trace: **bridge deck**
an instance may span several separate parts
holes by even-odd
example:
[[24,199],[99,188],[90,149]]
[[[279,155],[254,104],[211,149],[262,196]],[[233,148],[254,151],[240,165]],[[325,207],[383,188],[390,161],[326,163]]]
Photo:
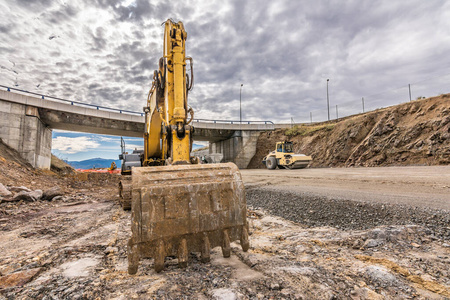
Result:
[[[143,113],[125,111],[66,100],[54,100],[43,97],[40,98],[13,91],[0,90],[0,100],[27,105],[39,108],[39,111],[43,120],[48,122],[51,128],[57,129],[96,133],[104,134],[130,136],[142,136],[144,120]],[[235,131],[239,130],[252,131],[259,131],[274,130],[275,126],[271,121],[226,121],[204,120],[193,120],[192,125],[198,129]],[[211,134],[206,134],[203,138],[208,139]]]

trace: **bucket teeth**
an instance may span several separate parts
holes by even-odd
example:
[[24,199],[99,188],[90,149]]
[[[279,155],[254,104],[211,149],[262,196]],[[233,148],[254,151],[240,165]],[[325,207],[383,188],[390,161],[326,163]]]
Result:
[[205,232],[202,241],[201,256],[201,260],[204,264],[205,263],[210,261],[210,244],[208,236]]
[[231,251],[230,242],[229,233],[228,235],[228,230],[224,230],[223,233],[223,242],[222,249],[223,257],[227,258],[230,257]]
[[183,268],[187,267],[188,259],[188,251],[187,242],[185,238],[181,239],[178,250],[178,260],[179,266]]
[[128,273],[131,275],[133,275],[137,273],[139,260],[139,256],[138,245],[135,244],[134,245],[130,239],[127,246],[128,256]]
[[158,240],[157,243],[154,256],[154,260],[155,260],[154,264],[154,268],[157,273],[161,272],[162,271],[164,267],[165,255],[165,249],[164,241],[162,240]]
[[245,191],[238,168],[232,163],[224,164],[194,165],[184,165],[157,167],[148,167],[134,168],[132,176],[132,236],[130,240],[128,249],[129,261],[129,274],[136,273],[140,257],[153,257],[155,261],[155,271],[160,272],[164,267],[164,260],[166,256],[177,256],[180,267],[187,267],[189,252],[201,252],[201,260],[207,263],[210,259],[210,249],[218,246],[222,247],[223,257],[229,257],[231,253],[230,242],[240,240],[243,250],[247,251],[249,247],[248,238],[248,227],[246,217],[246,208]]
[[240,240],[241,246],[244,252],[247,252],[250,246],[249,239],[248,230],[246,226],[245,225],[242,229],[242,234]]

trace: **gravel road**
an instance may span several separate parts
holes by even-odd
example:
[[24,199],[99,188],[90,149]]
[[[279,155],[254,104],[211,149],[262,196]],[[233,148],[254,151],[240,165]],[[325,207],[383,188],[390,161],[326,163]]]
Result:
[[369,202],[369,203],[402,204],[414,207],[430,208],[450,210],[450,166],[414,166],[410,167],[388,167],[366,168],[323,168],[288,170],[281,169],[273,170],[258,169],[248,170],[240,170],[246,187],[259,187],[265,189],[307,193],[316,196],[321,196],[329,198]]
[[319,226],[330,226],[347,230],[361,230],[383,225],[400,225],[411,224],[424,226],[432,230],[434,234],[445,240],[450,239],[450,166],[435,166],[433,167],[399,167],[365,168],[315,169],[291,170],[242,170],[241,173],[247,189],[247,201],[249,206],[256,208],[262,208],[273,214],[298,223],[312,227]]

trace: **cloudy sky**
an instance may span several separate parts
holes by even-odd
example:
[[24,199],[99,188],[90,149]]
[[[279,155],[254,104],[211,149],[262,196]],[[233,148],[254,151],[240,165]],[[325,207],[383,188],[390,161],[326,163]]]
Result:
[[[169,18],[183,21],[188,34],[187,54],[194,59],[195,80],[190,102],[196,113],[195,118],[210,119],[239,120],[240,87],[242,83],[242,114],[244,120],[270,120],[283,123],[298,122],[319,121],[327,118],[327,78],[329,86],[330,118],[336,118],[336,104],[339,116],[362,112],[362,96],[367,110],[408,101],[410,83],[412,98],[449,93],[450,73],[450,1],[394,1],[269,1],[263,0],[209,1],[97,0],[89,1],[15,0],[0,0],[0,84],[83,102],[140,112],[151,84],[152,74],[162,53],[163,21]],[[85,136],[87,142],[100,143],[89,136]]]
[[[80,161],[93,158],[101,158],[118,160],[118,156],[121,151],[121,142],[120,137],[115,136],[101,135],[84,133],[57,131],[53,131],[52,149],[52,153],[62,159],[72,161]],[[143,149],[143,139],[132,137],[124,137],[126,151],[130,153],[135,149]]]

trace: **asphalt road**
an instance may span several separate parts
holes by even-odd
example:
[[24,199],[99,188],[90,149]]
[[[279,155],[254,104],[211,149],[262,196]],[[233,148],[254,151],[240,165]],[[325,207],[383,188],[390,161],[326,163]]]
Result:
[[289,170],[282,169],[270,170],[263,169],[241,170],[242,177],[246,187],[256,187],[265,189],[309,193],[313,195],[322,196],[337,199],[395,204],[403,204],[420,207],[425,207],[450,210],[450,166],[410,166],[406,167],[347,168],[320,168]]

